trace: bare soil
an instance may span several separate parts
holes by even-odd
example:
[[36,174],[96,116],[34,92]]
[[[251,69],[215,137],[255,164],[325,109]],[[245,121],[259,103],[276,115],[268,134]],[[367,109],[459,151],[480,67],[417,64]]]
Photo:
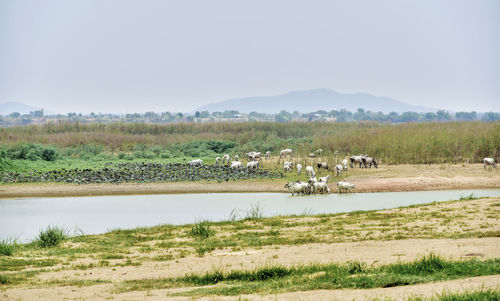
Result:
[[216,269],[226,271],[257,268],[267,265],[279,265],[292,266],[312,264],[316,263],[323,264],[334,262],[360,261],[372,265],[387,264],[402,261],[412,261],[422,256],[432,253],[454,260],[475,257],[482,259],[495,258],[500,257],[500,238],[493,238],[452,239],[418,239],[387,241],[372,241],[320,244],[309,244],[290,246],[277,246],[262,247],[258,249],[245,249],[241,251],[221,250],[216,250],[203,257],[191,256],[173,261],[162,262],[148,261],[142,262],[141,266],[107,267],[98,267],[82,271],[66,270],[50,272],[41,274],[37,278],[43,280],[81,279],[92,280],[96,279],[118,281],[151,278],[177,277],[192,273],[202,273]]

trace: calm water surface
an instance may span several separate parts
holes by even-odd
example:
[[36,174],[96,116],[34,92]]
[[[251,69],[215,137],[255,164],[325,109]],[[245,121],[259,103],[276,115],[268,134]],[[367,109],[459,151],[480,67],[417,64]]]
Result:
[[292,196],[282,193],[227,193],[193,194],[142,195],[80,197],[36,198],[0,200],[0,239],[10,237],[16,238],[22,242],[31,241],[40,230],[51,224],[64,227],[71,231],[80,230],[87,234],[96,234],[119,228],[123,229],[162,224],[184,224],[204,220],[218,221],[228,219],[232,212],[236,212],[241,219],[252,206],[258,205],[265,216],[299,214],[307,213],[312,214],[347,212],[361,210],[371,210],[391,208],[432,202],[454,200],[474,192],[474,196],[500,196],[500,189],[488,190],[457,190],[405,192],[335,194],[320,196]]

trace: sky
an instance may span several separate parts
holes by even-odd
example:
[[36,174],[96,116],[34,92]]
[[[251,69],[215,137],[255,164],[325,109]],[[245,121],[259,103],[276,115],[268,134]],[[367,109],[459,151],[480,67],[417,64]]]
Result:
[[281,94],[293,90],[326,88],[345,93],[365,92],[379,96],[386,96],[411,104],[457,111],[500,111],[500,1],[494,0],[401,0],[332,1],[254,0],[250,1],[220,0],[181,0],[177,1],[161,0],[0,0],[0,102],[17,101],[56,113],[78,112],[127,113],[153,111],[189,112],[201,105],[232,98]]

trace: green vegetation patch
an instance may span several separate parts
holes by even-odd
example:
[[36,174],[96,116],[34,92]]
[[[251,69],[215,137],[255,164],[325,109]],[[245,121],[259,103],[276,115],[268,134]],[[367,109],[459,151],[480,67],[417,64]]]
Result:
[[55,182],[83,184],[92,183],[111,183],[136,182],[146,183],[151,182],[166,182],[187,181],[210,180],[220,182],[232,180],[255,179],[272,179],[285,177],[282,172],[272,172],[261,169],[256,170],[243,168],[244,169],[232,169],[228,166],[214,165],[192,166],[188,164],[175,163],[171,164],[147,163],[134,163],[109,164],[101,169],[65,169],[53,170],[45,172],[41,171],[33,171],[28,173],[8,172],[0,173],[0,183],[22,183]]
[[69,236],[66,230],[62,228],[53,226],[49,226],[48,228],[39,232],[37,239],[36,237],[35,244],[40,247],[45,248],[54,247],[58,245],[65,240],[69,238]]
[[490,289],[488,290],[471,291],[459,293],[444,293],[434,297],[430,298],[411,298],[407,301],[500,301],[500,291]]
[[207,295],[233,295],[259,293],[275,293],[316,289],[369,288],[400,286],[478,276],[500,274],[500,259],[493,259],[482,261],[475,259],[463,261],[454,261],[446,260],[431,254],[413,262],[401,263],[372,267],[360,262],[349,262],[345,264],[322,264],[291,267],[279,266],[269,266],[249,271],[241,270],[227,272],[215,271],[203,274],[192,274],[181,277],[171,278],[125,281],[117,285],[117,291],[121,292],[128,291],[171,288],[176,287],[202,286],[192,290],[175,294],[178,295],[198,296]]
[[0,255],[11,256],[13,255],[18,245],[16,240],[12,239],[2,239],[4,240],[0,240]]
[[215,235],[215,230],[211,229],[211,223],[207,221],[202,221],[194,224],[191,229],[189,233],[189,235],[199,240],[203,240],[207,239],[212,236]]

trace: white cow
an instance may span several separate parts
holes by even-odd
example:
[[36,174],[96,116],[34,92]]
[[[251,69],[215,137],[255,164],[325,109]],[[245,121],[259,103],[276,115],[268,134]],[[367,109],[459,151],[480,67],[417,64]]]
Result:
[[306,173],[309,174],[307,175],[311,177],[316,175],[316,174],[313,167],[311,166],[306,166]]
[[267,151],[265,155],[265,159],[269,159],[271,156],[271,152],[269,151]]
[[261,155],[261,153],[259,152],[252,151],[247,153],[246,154],[246,155],[249,161],[253,161],[257,159],[260,159]]
[[329,194],[330,192],[330,190],[326,182],[317,182],[312,185],[313,189],[313,193],[324,193]]
[[284,187],[289,189],[289,191],[293,194],[291,195],[298,194],[304,194],[302,195],[309,194],[310,192],[310,185],[307,183],[302,182],[298,181],[298,182],[287,183]]
[[244,167],[242,162],[238,161],[235,161],[231,162],[230,168],[234,170],[240,169],[244,169],[242,168]]
[[284,171],[287,172],[292,172],[293,170],[293,162],[287,161],[285,161],[283,167]]
[[315,184],[313,183],[317,183],[318,181],[315,175],[314,177],[310,177],[308,181],[308,182],[311,186]]
[[259,162],[257,161],[249,161],[247,164],[247,169],[250,170],[257,170],[259,167]]
[[339,181],[341,182],[337,182],[338,193],[342,193],[342,191],[350,192],[351,190],[355,188],[355,185],[353,184],[347,183],[349,182],[345,182]]
[[362,161],[365,168],[367,168],[368,165],[369,167],[370,169],[372,165],[373,164],[375,168],[378,168],[378,164],[374,158],[372,157],[364,156],[363,158],[362,156]]
[[493,166],[491,167],[496,168],[496,163],[494,158],[484,158],[483,161],[485,170],[487,165],[489,166]]
[[230,161],[230,156],[227,154],[225,154],[222,158],[222,164],[226,163],[227,164],[229,165]]
[[328,175],[324,177],[320,177],[319,180],[319,182],[323,182],[326,183],[332,178],[330,177],[332,176]]
[[339,164],[335,166],[334,169],[336,171],[336,175],[339,176],[340,176],[341,172],[343,169],[342,165]]
[[203,164],[203,160],[201,159],[195,159],[189,162],[190,167],[191,166],[202,166]]
[[301,173],[302,168],[302,164],[298,163],[296,166],[298,175],[302,174]]
[[366,155],[359,155],[355,156],[351,156],[350,159],[350,164],[351,168],[354,168],[354,164],[359,164],[360,169],[361,168],[363,156],[364,157],[368,156]]
[[293,154],[292,150],[290,149],[283,149],[285,150],[281,150],[280,153],[280,158],[285,157],[289,155],[292,156]]
[[348,169],[348,161],[345,157],[342,162],[343,167],[344,171],[347,171]]

